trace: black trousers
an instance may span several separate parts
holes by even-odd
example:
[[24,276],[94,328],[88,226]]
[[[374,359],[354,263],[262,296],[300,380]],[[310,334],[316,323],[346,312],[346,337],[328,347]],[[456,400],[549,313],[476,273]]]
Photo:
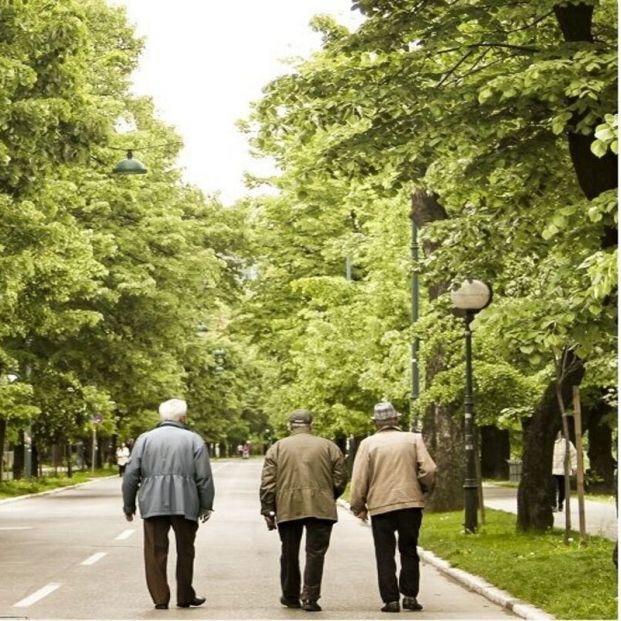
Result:
[[[400,593],[409,597],[417,597],[419,590],[420,575],[419,568],[419,557],[417,551],[418,536],[422,520],[422,508],[411,508],[398,510],[372,516],[371,521],[375,552],[380,596],[384,602],[400,601]],[[397,543],[395,533],[398,533],[398,547],[400,555],[401,566],[398,581],[396,574],[395,552]]]
[[179,515],[149,517],[143,520],[144,532],[144,556],[147,586],[154,604],[168,604],[170,599],[170,591],[167,580],[167,564],[169,545],[168,533],[171,526],[175,533],[177,555],[176,572],[177,594],[177,603],[185,604],[190,602],[196,595],[192,585],[195,550],[194,544],[199,522],[186,519]]
[[564,475],[553,475],[554,482],[555,486],[554,491],[554,499],[553,506],[561,508],[565,500],[565,479]]
[[[305,600],[316,600],[320,598],[321,585],[325,555],[328,549],[334,521],[314,518],[306,518],[278,523],[278,529],[281,542],[281,586],[283,596],[288,600],[297,600],[301,598]],[[305,562],[303,588],[300,592],[301,578],[299,562],[299,548],[304,529],[306,529]]]

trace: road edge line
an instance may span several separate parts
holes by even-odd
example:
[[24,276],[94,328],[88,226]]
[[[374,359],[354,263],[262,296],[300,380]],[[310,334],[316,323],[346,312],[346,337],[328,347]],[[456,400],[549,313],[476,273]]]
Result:
[[[469,589],[478,593],[494,603],[507,609],[522,618],[530,620],[552,620],[557,618],[528,603],[515,598],[511,594],[492,585],[480,577],[457,568],[451,566],[449,562],[418,546],[418,551],[421,559],[434,567],[441,573],[445,574]],[[342,499],[337,499],[337,504],[351,513],[350,503]]]

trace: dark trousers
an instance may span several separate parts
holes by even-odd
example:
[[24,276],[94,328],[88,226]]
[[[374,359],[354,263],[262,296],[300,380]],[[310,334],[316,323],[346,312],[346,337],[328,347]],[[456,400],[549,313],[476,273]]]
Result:
[[194,542],[199,522],[188,520],[178,515],[149,517],[143,520],[144,528],[144,553],[146,577],[148,589],[155,604],[168,604],[170,599],[170,591],[167,580],[167,564],[169,545],[168,533],[171,525],[175,533],[177,556],[176,572],[177,592],[177,603],[189,603],[195,596],[195,592],[192,586],[193,577],[194,549]]
[[[316,600],[320,598],[321,585],[325,555],[329,546],[331,532],[334,522],[330,520],[311,518],[287,521],[278,524],[278,529],[281,542],[281,584],[283,596],[288,600],[298,600],[300,596],[304,600]],[[304,527],[306,531],[304,581],[302,593],[300,592],[301,580],[299,561],[299,549]]]
[[554,499],[553,506],[561,508],[565,500],[565,479],[564,475],[553,475],[554,482],[555,486],[554,493]]
[[[419,557],[417,551],[418,536],[422,520],[422,508],[411,508],[398,510],[372,516],[371,523],[374,542],[379,588],[381,597],[384,602],[400,601],[400,593],[409,597],[418,597],[420,576],[419,569]],[[395,557],[396,539],[395,533],[398,533],[398,547],[400,555],[401,567],[397,582]]]

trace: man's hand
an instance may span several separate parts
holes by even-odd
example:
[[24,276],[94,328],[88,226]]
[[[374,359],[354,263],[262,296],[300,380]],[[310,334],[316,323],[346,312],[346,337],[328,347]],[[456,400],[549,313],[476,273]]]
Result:
[[264,517],[268,530],[275,530],[277,527],[277,522],[276,515],[274,512],[270,512],[268,515],[264,515]]
[[355,516],[364,522],[367,522],[368,520],[368,514],[367,510],[364,510],[360,512]]
[[209,520],[211,516],[213,511],[211,510],[205,510],[200,513],[199,518],[200,519],[202,523],[204,523]]
[[125,513],[125,519],[129,522],[133,521],[134,514],[132,513]]

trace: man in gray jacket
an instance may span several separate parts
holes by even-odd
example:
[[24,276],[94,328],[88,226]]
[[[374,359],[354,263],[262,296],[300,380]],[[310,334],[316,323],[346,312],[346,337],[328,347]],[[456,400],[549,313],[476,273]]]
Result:
[[[329,545],[332,527],[337,520],[335,500],[344,490],[346,483],[346,475],[343,456],[339,448],[331,441],[313,435],[311,431],[312,414],[305,410],[296,410],[289,417],[290,435],[274,444],[266,454],[262,474],[260,490],[261,510],[269,529],[274,530],[277,526],[281,542],[281,603],[290,608],[302,608],[309,612],[322,610],[317,601],[320,597],[324,560]],[[301,577],[299,563],[299,547],[304,530],[306,530],[306,560],[300,605]]]
[[[378,432],[362,441],[356,454],[353,467],[350,504],[352,512],[365,522],[370,514],[375,551],[380,595],[385,604],[381,612],[400,612],[400,591],[403,595],[403,608],[415,611],[423,610],[417,599],[419,588],[419,558],[417,552],[417,544],[426,494],[433,488],[436,467],[427,450],[420,434],[401,431],[397,424],[399,415],[390,402],[382,402],[375,405],[373,418]],[[398,582],[396,575],[395,550],[396,545],[395,530],[398,534],[398,545],[401,561],[401,568]]]
[[132,521],[136,510],[136,494],[144,527],[144,554],[147,585],[156,609],[168,609],[170,594],[166,573],[168,552],[168,535],[171,525],[174,531],[177,545],[177,606],[184,608],[203,605],[205,598],[197,596],[192,586],[194,555],[194,543],[200,517],[204,523],[209,518],[213,509],[214,487],[207,448],[201,437],[185,427],[187,404],[178,398],[161,403],[159,410],[161,422],[156,428],[139,436],[134,446],[123,477],[123,510],[128,521]]

